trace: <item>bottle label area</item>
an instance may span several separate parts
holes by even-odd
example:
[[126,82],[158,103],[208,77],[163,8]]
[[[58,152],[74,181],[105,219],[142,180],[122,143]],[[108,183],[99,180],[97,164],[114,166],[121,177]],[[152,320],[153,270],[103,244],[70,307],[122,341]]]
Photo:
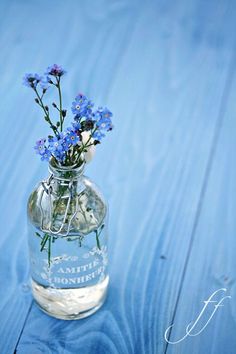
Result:
[[102,274],[103,274],[105,270],[105,266],[99,266],[99,262],[95,261],[76,267],[61,267],[57,270],[56,274],[53,279],[53,283],[61,284],[65,285],[70,284],[68,285],[75,284],[80,284],[85,283],[94,279],[98,277]]
[[67,288],[89,286],[99,282],[103,281],[107,274],[107,246],[102,246],[101,249],[94,247],[89,251],[79,255],[80,256],[64,254],[60,256],[52,257],[50,267],[48,265],[48,259],[44,258],[35,260],[32,254],[31,256],[32,272],[32,278],[39,283],[43,285],[58,288],[62,288],[69,287]]

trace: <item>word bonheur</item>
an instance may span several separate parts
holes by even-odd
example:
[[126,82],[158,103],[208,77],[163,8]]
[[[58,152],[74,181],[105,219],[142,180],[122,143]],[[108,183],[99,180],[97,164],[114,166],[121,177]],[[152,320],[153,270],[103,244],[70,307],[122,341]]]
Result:
[[[97,267],[99,263],[100,262],[94,261],[77,267],[61,267],[56,271],[57,275],[52,279],[54,284],[55,283],[59,284],[58,283],[66,285],[67,284],[80,284],[91,280],[95,278],[104,272],[105,268],[102,266]],[[88,271],[92,269],[92,272],[88,274],[83,274]],[[76,275],[79,274],[81,275],[78,277],[70,277]]]
[[[223,306],[222,302],[227,298],[231,298],[231,296],[227,295],[228,296],[223,296],[219,301],[213,300],[212,300],[217,293],[222,292],[226,292],[227,290],[228,289],[222,288],[217,290],[212,294],[211,294],[208,300],[204,301],[204,305],[199,315],[193,324],[191,325],[192,321],[188,324],[186,328],[186,332],[184,336],[178,340],[174,341],[170,341],[168,338],[168,334],[174,324],[173,324],[166,329],[164,336],[165,340],[170,344],[175,344],[179,343],[189,336],[196,336],[200,334],[207,326],[210,322],[218,308]],[[200,330],[196,333],[192,333],[194,329],[200,320],[203,314],[210,303],[215,303],[213,310],[206,322]]]

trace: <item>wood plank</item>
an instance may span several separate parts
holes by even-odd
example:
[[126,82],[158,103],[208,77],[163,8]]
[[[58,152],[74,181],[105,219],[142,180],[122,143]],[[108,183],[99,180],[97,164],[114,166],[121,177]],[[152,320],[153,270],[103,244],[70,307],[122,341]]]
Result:
[[[170,340],[175,341],[183,337],[187,324],[197,318],[203,306],[203,301],[207,300],[209,296],[219,289],[224,288],[228,291],[219,291],[212,300],[218,301],[224,297],[230,295],[231,299],[225,299],[222,303],[223,307],[219,309],[203,332],[194,337],[189,337],[177,344],[168,345],[167,353],[200,353],[219,354],[223,353],[232,354],[236,353],[236,302],[235,275],[236,261],[235,257],[236,243],[235,237],[236,227],[235,215],[236,211],[236,202],[234,197],[236,190],[235,182],[236,178],[235,152],[236,148],[236,108],[235,104],[236,98],[236,84],[235,59],[231,76],[233,82],[230,95],[227,101],[227,108],[223,118],[223,127],[217,140],[216,152],[212,161],[210,175],[203,198],[201,210],[188,263],[175,315],[170,324],[174,323]],[[198,333],[214,310],[215,303],[208,307],[192,334]]]
[[[104,144],[93,165],[89,169],[89,173],[107,192],[111,206],[111,284],[108,300],[104,308],[91,318],[78,322],[70,323],[50,318],[40,312],[33,305],[18,346],[19,354],[29,351],[68,353],[76,352],[89,353],[163,353],[165,346],[163,332],[171,317],[189,248],[191,231],[193,227],[202,187],[217,125],[217,120],[232,57],[232,22],[230,2],[222,2],[217,6],[209,5],[207,14],[194,2],[181,1],[174,4],[164,4],[141,7],[134,33],[114,73],[109,72],[106,88],[107,102],[114,110],[117,118],[116,129],[109,139],[113,147]],[[103,57],[96,65],[96,77],[91,85],[104,89],[101,85],[106,69],[107,57]],[[106,50],[112,54],[114,44],[107,33],[110,43]],[[214,18],[213,25],[208,19]],[[221,38],[216,37],[221,31]]]
[[[11,353],[19,340],[16,353],[73,353],[164,353],[163,330],[170,321],[190,243],[190,234],[193,227],[201,190],[217,124],[217,118],[228,74],[228,68],[232,52],[232,32],[233,17],[231,1],[208,2],[206,11],[193,1],[182,0],[175,3],[137,3],[121,1],[114,2],[99,1],[99,5],[93,5],[91,1],[84,5],[72,0],[69,5],[63,1],[51,2],[42,1],[39,6],[26,1],[13,1],[8,9],[4,27],[11,24],[10,28],[0,39],[0,47],[4,48],[0,68],[3,83],[0,93],[10,92],[4,99],[1,124],[5,132],[0,142],[0,146],[3,150],[4,166],[0,179],[9,181],[1,194],[2,219],[12,228],[6,227],[1,240],[1,266],[4,286],[1,291],[1,313],[3,320],[0,326],[1,353]],[[41,121],[36,119],[38,111],[32,108],[28,95],[15,80],[20,72],[43,68],[53,61],[60,61],[73,73],[65,84],[67,104],[79,87],[96,100],[109,105],[115,113],[116,129],[100,149],[93,164],[88,169],[88,174],[102,186],[110,200],[111,218],[111,285],[107,304],[94,316],[79,322],[58,321],[43,315],[34,305],[27,318],[31,300],[25,281],[28,276],[24,208],[28,194],[33,185],[46,171],[46,166],[41,167],[32,152],[31,146],[36,138],[46,131]],[[176,249],[181,249],[181,254],[176,254]],[[50,41],[44,38],[50,33]],[[58,22],[52,21],[53,15]]]
[[[3,160],[0,179],[3,186],[0,202],[1,210],[1,216],[5,229],[0,241],[0,247],[1,253],[0,264],[2,284],[0,291],[1,298],[0,307],[1,314],[0,333],[0,348],[1,354],[14,352],[32,303],[32,299],[27,282],[29,276],[26,231],[26,204],[28,195],[35,183],[47,174],[47,165],[41,165],[32,148],[36,139],[47,132],[47,128],[40,116],[38,109],[34,106],[32,93],[22,86],[22,77],[25,72],[30,71],[44,70],[51,63],[58,61],[71,68],[71,73],[65,86],[66,90],[65,101],[70,92],[71,99],[81,89],[95,97],[100,95],[99,86],[93,91],[93,76],[89,80],[89,86],[83,79],[96,71],[96,63],[93,59],[106,55],[110,56],[108,69],[112,72],[126,39],[132,31],[129,21],[130,14],[126,11],[116,27],[112,29],[112,23],[98,18],[93,19],[93,15],[88,8],[78,13],[77,8],[77,2],[73,2],[70,8],[66,7],[63,13],[63,1],[60,6],[41,1],[41,6],[22,1],[16,1],[9,4],[1,2],[1,26],[4,22],[4,32],[0,39],[0,45],[2,49],[0,73],[2,81],[0,92],[5,101],[1,108],[1,116],[0,125],[4,133],[0,142],[1,156]],[[108,51],[101,56],[104,39],[108,29],[117,44],[115,48],[108,47],[114,52],[112,57]],[[115,15],[121,11],[119,7],[107,5],[107,13]],[[59,33],[55,26],[55,20],[52,20],[52,13],[55,18],[60,18]],[[103,89],[105,93],[108,82],[103,79]],[[44,38],[50,32],[50,41]],[[82,45],[85,53],[79,53]],[[10,23],[11,30],[6,30]],[[85,32],[89,22],[89,30]],[[47,14],[44,13],[47,6]]]

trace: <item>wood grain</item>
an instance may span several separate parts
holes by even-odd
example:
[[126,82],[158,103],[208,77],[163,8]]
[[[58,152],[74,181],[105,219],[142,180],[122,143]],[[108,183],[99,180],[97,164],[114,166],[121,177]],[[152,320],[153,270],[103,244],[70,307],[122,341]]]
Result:
[[[234,354],[236,350],[236,340],[235,336],[236,328],[236,308],[235,269],[236,265],[235,254],[235,240],[236,224],[234,215],[236,210],[235,196],[235,181],[236,175],[235,154],[236,108],[235,104],[236,92],[235,60],[234,60],[231,77],[231,92],[226,101],[226,110],[222,117],[223,125],[216,142],[215,153],[210,168],[210,175],[208,180],[200,214],[198,219],[193,242],[181,290],[176,312],[173,320],[174,324],[171,336],[172,341],[180,339],[185,333],[185,329],[188,323],[195,320],[203,307],[203,301],[216,291],[223,288],[228,291],[219,291],[211,300],[218,301],[225,296],[231,296],[231,299],[225,299],[222,303],[223,307],[217,311],[207,327],[199,336],[191,337],[176,345],[169,345],[166,353],[199,353],[199,348],[210,354],[221,353]],[[206,322],[212,313],[217,302],[209,305],[205,314],[200,320],[193,333],[197,333]]]
[[[0,23],[2,52],[0,70],[2,81],[0,88],[2,100],[0,125],[4,133],[0,141],[2,164],[0,179],[4,187],[1,193],[1,216],[4,229],[0,242],[0,258],[2,282],[1,293],[0,353],[34,354],[43,353],[160,354],[172,352],[184,354],[207,352],[221,354],[225,339],[218,336],[224,316],[215,320],[214,342],[208,336],[191,339],[180,348],[168,346],[164,339],[164,330],[175,320],[184,325],[224,273],[233,281],[233,237],[228,236],[226,245],[221,247],[222,241],[214,247],[223,251],[220,260],[225,266],[221,273],[219,264],[211,269],[214,253],[209,251],[223,212],[222,206],[228,206],[227,223],[229,230],[234,230],[233,206],[230,197],[233,190],[234,171],[231,176],[231,189],[224,186],[228,168],[233,164],[233,155],[224,161],[219,145],[227,152],[232,148],[234,139],[232,118],[220,120],[227,104],[227,118],[233,113],[233,95],[229,96],[235,37],[234,24],[236,6],[231,0],[207,1],[110,1],[42,1],[38,3],[26,0],[7,2],[0,2]],[[64,81],[65,105],[70,106],[71,98],[81,90],[96,102],[109,106],[114,113],[115,130],[99,148],[93,164],[89,166],[86,173],[101,186],[110,203],[110,290],[106,305],[92,317],[76,322],[59,321],[45,315],[34,306],[27,284],[28,272],[25,207],[27,196],[35,183],[47,174],[47,166],[40,164],[32,149],[35,140],[47,131],[28,91],[21,86],[21,76],[28,71],[39,71],[56,61],[69,69]],[[235,309],[227,323],[230,335],[235,329]],[[203,237],[210,217],[212,227],[209,237]],[[228,255],[227,246],[232,245],[231,262],[222,261]],[[214,161],[212,168],[218,177],[216,182],[209,166]],[[188,285],[200,296],[192,297]],[[173,336],[179,336],[179,331],[173,331]],[[219,160],[223,162],[223,167],[217,165]],[[206,265],[206,275],[201,278]],[[212,202],[217,205],[210,209]],[[202,259],[207,254],[209,260]],[[216,236],[220,242],[218,230]]]

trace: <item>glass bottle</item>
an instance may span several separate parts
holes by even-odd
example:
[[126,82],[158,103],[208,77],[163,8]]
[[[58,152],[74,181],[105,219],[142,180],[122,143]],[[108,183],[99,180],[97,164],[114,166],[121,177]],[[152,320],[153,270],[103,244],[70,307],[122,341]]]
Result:
[[83,175],[84,163],[77,166],[67,167],[59,167],[55,160],[51,159],[49,163],[50,177],[45,181],[40,182],[30,195],[28,202],[29,245],[32,291],[34,298],[41,309],[52,316],[63,319],[77,319],[85,317],[93,313],[100,308],[105,299],[109,280],[107,269],[107,229],[108,215],[106,202],[98,188],[92,181]]

